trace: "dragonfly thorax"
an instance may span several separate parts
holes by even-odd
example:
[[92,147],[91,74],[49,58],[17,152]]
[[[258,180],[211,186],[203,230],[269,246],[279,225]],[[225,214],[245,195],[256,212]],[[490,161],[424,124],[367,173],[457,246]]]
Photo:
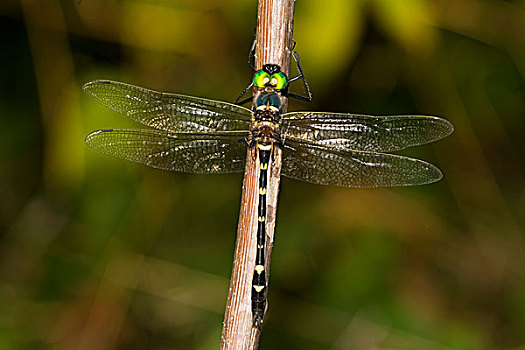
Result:
[[274,124],[278,125],[280,121],[281,113],[281,98],[279,94],[275,92],[271,91],[269,92],[263,92],[259,93],[255,100],[254,107],[254,120],[255,124],[266,125]]
[[259,142],[268,143],[278,139],[281,114],[281,100],[280,95],[274,92],[262,92],[256,97],[254,106],[252,130],[253,139]]
[[255,100],[254,107],[254,112],[256,113],[262,111],[269,111],[277,113],[281,113],[281,96],[273,90],[268,91],[260,92],[257,96]]

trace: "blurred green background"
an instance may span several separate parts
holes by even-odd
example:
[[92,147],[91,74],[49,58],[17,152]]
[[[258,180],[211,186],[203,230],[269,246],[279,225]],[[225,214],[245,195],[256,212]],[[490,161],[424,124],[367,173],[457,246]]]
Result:
[[[442,182],[421,187],[371,190],[331,188],[282,179],[269,294],[269,310],[259,348],[265,349],[525,349],[525,166],[525,0],[297,0],[294,38],[315,99],[311,104],[290,101],[290,109],[378,114],[427,114],[444,116],[456,126],[456,133],[443,141],[403,153],[436,163],[446,175]],[[137,126],[82,94],[81,84],[97,78],[112,79],[160,90],[230,101],[250,82],[251,74],[246,62],[256,23],[256,1],[168,0],[62,0],[4,0],[0,2],[1,71],[0,100],[0,349],[213,349],[218,347],[233,255],[243,175],[188,175],[164,172],[106,157],[87,148],[82,140],[92,129]]]

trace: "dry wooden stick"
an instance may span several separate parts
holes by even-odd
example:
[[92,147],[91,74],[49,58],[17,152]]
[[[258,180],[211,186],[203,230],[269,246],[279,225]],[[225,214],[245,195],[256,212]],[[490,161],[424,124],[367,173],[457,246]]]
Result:
[[[260,170],[256,160],[256,148],[248,148],[247,157],[236,245],[232,273],[221,339],[221,349],[257,349],[261,329],[253,326],[251,307],[251,284],[255,265],[257,222],[258,184],[258,178]],[[289,73],[291,51],[292,47],[294,0],[259,0],[255,55],[255,69],[261,69],[264,64],[277,64],[285,74]],[[281,167],[281,150],[276,146],[270,165],[267,199],[266,237],[266,257],[265,266],[268,279],[269,275],[270,256],[273,244],[276,213]],[[285,98],[282,105],[284,113],[288,105]]]

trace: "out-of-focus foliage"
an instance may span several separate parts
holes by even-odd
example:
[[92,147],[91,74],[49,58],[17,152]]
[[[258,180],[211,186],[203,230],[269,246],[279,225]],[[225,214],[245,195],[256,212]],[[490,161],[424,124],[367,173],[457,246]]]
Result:
[[[294,38],[315,99],[311,104],[292,102],[290,108],[377,114],[432,114],[446,117],[457,127],[454,135],[438,143],[405,152],[438,164],[446,176],[440,183],[416,188],[361,190],[321,187],[286,179],[282,181],[267,314],[261,349],[471,349],[520,348],[525,346],[525,166],[525,3],[521,1],[486,0],[297,0]],[[252,77],[246,62],[256,23],[256,1],[156,0],[87,0],[75,1],[5,0],[0,3],[1,49],[0,120],[0,349],[210,349],[218,346],[231,266],[241,189],[241,175],[209,176],[171,174],[104,157],[86,148],[82,138],[94,129],[135,125],[82,94],[81,84],[97,78],[113,79],[161,90],[232,101]]]

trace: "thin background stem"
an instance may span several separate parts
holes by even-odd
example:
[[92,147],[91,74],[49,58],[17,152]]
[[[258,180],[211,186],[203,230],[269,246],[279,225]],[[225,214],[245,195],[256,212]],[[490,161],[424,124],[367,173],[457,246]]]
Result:
[[[260,333],[260,329],[252,327],[251,298],[251,284],[255,263],[257,223],[258,185],[259,167],[256,161],[256,148],[249,148],[247,152],[247,159],[243,187],[241,206],[233,266],[221,340],[221,349],[257,349]],[[268,63],[280,65],[283,72],[289,73],[293,28],[294,0],[259,0],[255,55],[255,69],[261,69],[263,65]],[[277,146],[271,161],[267,197],[266,244],[267,249],[266,268],[268,278],[273,242],[281,167],[281,151]],[[286,99],[283,103],[283,113],[288,108]]]

